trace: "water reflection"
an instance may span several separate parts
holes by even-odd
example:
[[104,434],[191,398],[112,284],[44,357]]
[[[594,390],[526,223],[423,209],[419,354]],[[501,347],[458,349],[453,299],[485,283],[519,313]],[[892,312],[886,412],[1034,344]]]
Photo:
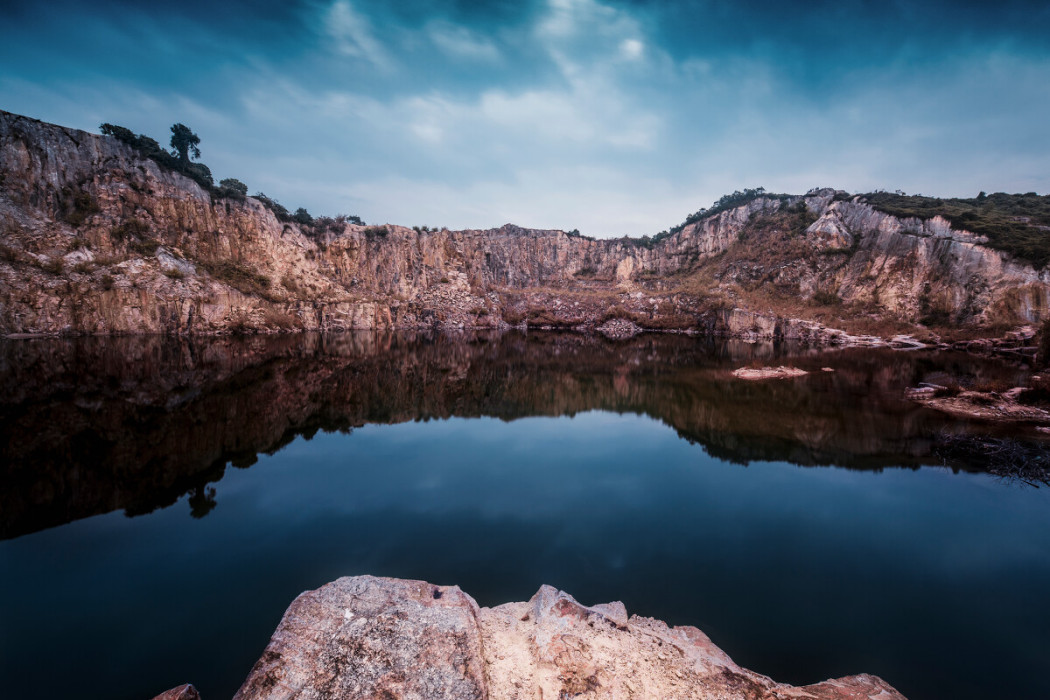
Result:
[[[903,399],[903,389],[939,372],[981,379],[1019,381],[1023,370],[967,356],[866,350],[823,351],[665,335],[616,342],[574,334],[472,334],[464,336],[367,333],[185,340],[160,337],[14,341],[0,343],[0,456],[4,486],[0,495],[0,538],[7,538],[119,508],[134,516],[171,504],[187,492],[193,517],[205,517],[222,498],[213,486],[227,466],[250,467],[261,453],[272,454],[299,436],[310,438],[319,431],[347,431],[366,424],[487,416],[508,420],[529,416],[559,416],[594,410],[651,415],[718,458],[744,464],[761,459],[865,469],[940,462],[932,452],[940,435],[989,430],[917,406]],[[812,374],[793,380],[746,382],[732,378],[728,371],[750,362],[787,360]]]

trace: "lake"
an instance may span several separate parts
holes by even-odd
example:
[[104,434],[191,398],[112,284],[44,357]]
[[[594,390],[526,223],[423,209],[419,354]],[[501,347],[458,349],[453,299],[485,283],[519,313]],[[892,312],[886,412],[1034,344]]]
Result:
[[[619,343],[579,334],[351,334],[185,340],[159,337],[0,341],[0,683],[6,698],[147,698],[179,683],[194,682],[206,700],[229,698],[244,679],[294,595],[345,575],[372,574],[459,585],[483,606],[528,599],[543,582],[564,589],[585,604],[622,600],[629,612],[701,628],[738,663],[781,681],[802,684],[865,671],[880,675],[910,698],[1050,697],[1050,496],[1047,489],[980,472],[981,456],[947,459],[946,439],[979,435],[1035,439],[1035,434],[953,419],[905,400],[904,388],[949,374],[975,381],[1020,381],[1026,369],[958,354],[853,349],[828,351],[677,336],[643,336]],[[736,366],[783,363],[811,370],[797,379],[745,382],[729,375]]]

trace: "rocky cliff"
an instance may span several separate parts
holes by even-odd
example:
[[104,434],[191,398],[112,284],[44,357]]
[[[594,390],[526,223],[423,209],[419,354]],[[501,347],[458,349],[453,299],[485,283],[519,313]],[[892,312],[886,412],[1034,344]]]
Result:
[[1035,322],[1047,317],[1050,306],[1050,274],[985,245],[984,238],[952,228],[945,219],[898,219],[834,190],[816,190],[799,197],[764,197],[702,219],[662,239],[593,240],[559,231],[523,229],[510,224],[494,230],[435,231],[345,224],[320,230],[280,221],[258,199],[220,197],[145,157],[121,141],[0,112],[0,334],[212,333],[316,329],[540,326],[566,328],[606,327],[621,333],[643,328],[805,338],[822,335],[824,325],[877,334],[924,331],[918,324],[982,328]]
[[628,614],[621,602],[585,607],[565,593],[544,585],[530,601],[483,608],[456,586],[438,586],[425,582],[361,576],[342,579],[301,595],[291,604],[268,646],[235,696],[235,700],[334,698],[386,698],[390,700],[434,698],[473,700],[591,698],[681,698],[694,700],[792,698],[814,700],[903,700],[903,696],[875,675],[857,675],[801,687],[788,686],[737,665],[696,627],[671,627],[660,621]]

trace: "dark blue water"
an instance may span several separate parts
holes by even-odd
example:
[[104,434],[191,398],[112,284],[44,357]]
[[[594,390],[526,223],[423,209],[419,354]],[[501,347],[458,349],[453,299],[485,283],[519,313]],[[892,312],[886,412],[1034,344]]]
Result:
[[[246,469],[227,468],[220,481],[195,485],[173,505],[131,519],[119,511],[90,516],[0,542],[0,683],[9,698],[146,698],[178,683],[194,682],[206,700],[229,697],[243,680],[294,595],[341,576],[366,573],[458,584],[484,605],[529,598],[543,582],[562,588],[587,604],[622,599],[630,612],[701,627],[740,664],[783,681],[802,684],[859,672],[877,673],[912,698],[1049,697],[1046,663],[1050,652],[1050,492],[991,476],[933,466],[896,468],[887,456],[877,469],[857,470],[762,460],[726,461],[680,436],[683,429],[635,412],[592,409],[565,415],[505,419],[458,417],[363,425],[287,438]],[[802,432],[821,422],[812,416],[799,416]],[[381,410],[396,413],[405,403],[396,401]],[[667,402],[685,400],[668,389]]]

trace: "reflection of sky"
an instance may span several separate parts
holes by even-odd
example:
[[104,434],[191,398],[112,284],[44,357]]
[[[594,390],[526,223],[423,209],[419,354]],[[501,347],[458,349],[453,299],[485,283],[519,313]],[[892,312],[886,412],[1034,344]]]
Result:
[[[468,419],[377,425],[296,441],[246,470],[229,468],[217,487],[217,507],[203,519],[192,520],[186,500],[147,516],[102,515],[0,544],[0,684],[16,693],[46,677],[60,698],[64,680],[50,678],[51,658],[64,658],[71,694],[99,688],[103,697],[141,697],[192,679],[207,696],[228,697],[242,680],[293,595],[343,575],[370,573],[458,584],[485,605],[528,598],[542,582],[564,588],[586,603],[620,599],[632,612],[702,627],[740,663],[797,684],[866,670],[886,677],[910,697],[1044,697],[1050,689],[1041,668],[1050,647],[1050,494],[984,477],[931,468],[867,472],[756,462],[747,467],[720,462],[652,418],[590,411],[571,418]],[[983,663],[971,662],[977,647]]]
[[1050,99],[1050,5],[1029,1],[983,2],[823,0],[805,3],[612,0],[537,0],[518,2],[331,0],[153,4],[56,0],[46,3],[6,2],[0,27],[0,108],[88,130],[112,121],[166,141],[170,123],[184,121],[201,134],[203,157],[219,178],[234,176],[292,206],[306,205],[314,213],[352,212],[374,222],[483,227],[505,223],[572,228],[594,235],[653,234],[732,189],[757,186],[797,192],[823,184],[858,191],[880,188],[945,195],[973,195],[980,191],[1048,191],[1050,138],[1043,126]]

